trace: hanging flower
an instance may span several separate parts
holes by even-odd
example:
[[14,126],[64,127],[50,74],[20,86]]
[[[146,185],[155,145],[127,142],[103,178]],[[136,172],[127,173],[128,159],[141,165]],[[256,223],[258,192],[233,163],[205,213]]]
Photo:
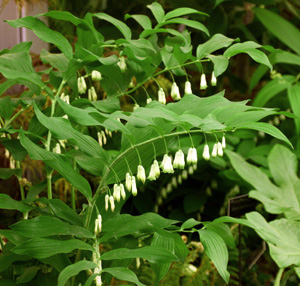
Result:
[[133,111],[139,108],[140,107],[139,104],[135,103],[134,108],[133,106]]
[[141,181],[143,183],[145,183],[146,179],[145,169],[144,168],[142,165],[138,165],[137,172],[137,179]]
[[205,75],[204,72],[201,76],[200,85],[200,90],[205,90],[207,88],[207,84]]
[[122,55],[119,59],[119,62],[117,63],[120,68],[121,72],[125,72],[127,68],[126,62],[124,57]]
[[172,191],[172,184],[170,183],[168,183],[166,189],[167,193],[173,192]]
[[191,175],[194,173],[194,169],[193,166],[189,166],[188,170],[188,174]]
[[123,184],[120,184],[120,191],[122,199],[125,200],[126,198],[126,194],[125,189]]
[[105,210],[107,211],[109,207],[109,197],[108,193],[105,197]]
[[53,153],[60,154],[61,154],[61,148],[59,143],[56,143],[55,147],[53,149]]
[[109,198],[111,209],[112,212],[114,212],[115,208],[114,198],[115,197],[111,196]]
[[224,135],[223,134],[222,141],[222,148],[225,149],[226,147],[226,140]]
[[101,231],[102,227],[102,216],[100,214],[96,217],[98,218],[95,220],[95,229],[94,231],[97,236]]
[[152,103],[152,99],[149,97],[148,97],[146,102],[147,102],[148,105],[151,101]]
[[198,160],[197,156],[197,152],[196,148],[189,148],[187,158],[187,163],[190,164],[196,164]]
[[156,180],[157,179],[156,174],[156,172],[154,164],[152,164],[150,170],[148,178],[150,181]]
[[91,75],[92,79],[92,80],[96,81],[100,81],[102,78],[102,76],[100,72],[96,70],[93,70]]
[[97,101],[97,95],[94,87],[92,86],[88,91],[88,99],[91,101]]
[[158,101],[163,104],[166,104],[166,98],[165,93],[163,89],[164,88],[159,88],[158,95]]
[[127,171],[125,178],[125,185],[128,191],[130,192],[132,188],[132,183],[131,176]]
[[171,96],[173,99],[173,100],[177,101],[181,99],[179,88],[176,83],[177,82],[173,82],[171,89]]
[[215,158],[217,155],[218,149],[218,145],[216,142],[213,147],[212,156],[213,157]]
[[186,81],[185,84],[185,94],[192,94],[191,83],[188,81]]
[[175,168],[184,169],[185,165],[185,163],[184,154],[181,149],[179,150],[175,153],[175,157],[173,163],[173,167]]
[[215,75],[213,70],[211,80],[211,84],[212,86],[216,86],[217,84],[217,77],[216,79]]
[[219,141],[218,143],[217,150],[218,156],[221,156],[222,158],[223,154],[223,150],[222,145]]
[[121,197],[121,193],[120,186],[119,186],[116,184],[114,184],[113,198],[117,200],[117,202],[119,202]]
[[188,174],[187,170],[183,170],[182,173],[182,179],[186,180],[188,178]]
[[157,160],[154,160],[153,163],[155,171],[155,175],[157,179],[160,175],[160,170],[159,165]]
[[134,176],[132,176],[131,179],[132,192],[133,196],[136,196],[137,194],[136,180]]
[[87,87],[85,82],[84,77],[79,77],[77,80],[78,91],[80,94],[84,94],[86,91]]
[[163,160],[161,164],[162,172],[167,173],[174,173],[174,170],[172,165],[172,161],[171,157],[166,154],[165,154],[163,158]]
[[210,155],[209,148],[208,144],[205,144],[203,152],[203,155],[202,155],[205,160],[208,161],[210,159]]

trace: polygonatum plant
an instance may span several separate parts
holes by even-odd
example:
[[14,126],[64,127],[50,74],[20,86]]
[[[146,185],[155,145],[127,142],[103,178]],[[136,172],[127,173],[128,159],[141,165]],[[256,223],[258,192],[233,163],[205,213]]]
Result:
[[[180,227],[177,221],[164,218],[154,213],[148,213],[138,216],[120,214],[123,205],[130,195],[137,195],[141,186],[159,178],[161,173],[185,172],[197,169],[198,160],[208,160],[212,157],[222,156],[226,145],[226,136],[238,129],[248,129],[262,131],[290,144],[288,139],[274,126],[258,121],[269,115],[278,114],[278,110],[247,106],[247,102],[231,102],[224,97],[225,90],[211,96],[199,97],[192,93],[198,88],[190,83],[189,68],[197,68],[201,74],[200,89],[207,88],[206,69],[213,69],[211,85],[216,85],[218,77],[227,69],[230,58],[240,53],[246,53],[255,61],[272,68],[267,57],[259,44],[252,42],[237,43],[238,39],[231,39],[220,34],[210,37],[207,28],[198,21],[187,19],[191,17],[206,17],[207,15],[191,8],[179,8],[166,14],[159,3],[155,2],[148,6],[157,22],[155,27],[146,15],[126,15],[125,20],[133,19],[141,25],[143,31],[133,39],[130,28],[124,23],[104,13],[88,14],[81,20],[68,12],[58,11],[7,21],[13,27],[30,29],[42,40],[53,45],[58,52],[41,51],[40,57],[47,68],[39,72],[35,71],[29,54],[31,43],[25,42],[0,53],[0,71],[6,80],[0,87],[1,93],[17,83],[28,87],[18,98],[1,97],[0,104],[2,143],[10,160],[10,168],[0,170],[1,178],[6,179],[15,174],[20,182],[21,202],[1,193],[0,208],[21,211],[23,219],[0,232],[3,252],[0,256],[0,271],[5,283],[29,285],[37,285],[41,279],[47,279],[58,285],[110,285],[112,278],[138,285],[143,285],[132,270],[132,262],[142,258],[148,261],[156,274],[156,285],[164,277],[173,261],[183,261],[188,252],[178,232],[198,232],[205,251],[225,281],[229,281],[227,246],[234,247],[234,242],[228,227],[221,222],[205,223],[189,220]],[[42,161],[46,179],[29,186],[24,186],[23,160],[28,156],[33,160]],[[41,16],[71,22],[77,30],[77,40],[73,47],[58,31],[52,30],[40,20]],[[110,22],[120,33],[119,39],[106,39],[94,26],[94,19]],[[61,177],[71,184],[71,203],[58,199],[53,187]],[[209,39],[193,49],[190,28],[201,30]],[[19,126],[15,120],[29,109],[33,114],[28,126]],[[181,77],[185,78],[183,94],[181,84],[176,84]],[[79,208],[76,198],[77,191],[83,205]],[[16,264],[21,265],[16,272],[10,271]],[[185,28],[181,33],[177,28],[179,24]]]

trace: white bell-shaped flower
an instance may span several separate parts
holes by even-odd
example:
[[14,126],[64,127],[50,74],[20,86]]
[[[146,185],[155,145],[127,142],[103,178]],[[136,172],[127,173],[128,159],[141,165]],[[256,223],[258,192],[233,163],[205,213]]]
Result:
[[157,179],[156,174],[156,172],[154,164],[152,164],[150,170],[148,178],[150,181],[156,180]]
[[174,173],[174,170],[172,165],[172,161],[171,157],[166,154],[165,154],[161,165],[162,171],[162,172],[167,173]]
[[186,81],[185,84],[185,94],[192,94],[192,92],[191,83],[188,81]]
[[223,154],[223,150],[222,145],[219,141],[218,143],[217,150],[218,156],[221,156],[222,158]]
[[121,197],[121,193],[120,186],[116,184],[114,184],[114,188],[112,189],[114,189],[113,194],[114,199],[118,201],[116,202],[119,202]]
[[202,155],[205,160],[208,161],[210,159],[210,155],[209,148],[208,144],[205,144],[203,152],[203,155]]
[[226,147],[226,140],[224,135],[223,134],[222,141],[222,148],[225,149]]
[[147,101],[147,105],[148,104],[152,102],[152,99],[149,97],[148,96],[146,103]]
[[120,68],[121,72],[125,72],[127,68],[126,62],[124,57],[122,55],[119,59],[119,62],[117,63]]
[[126,194],[125,189],[123,184],[120,184],[120,191],[122,199],[125,200],[126,198]]
[[211,156],[215,158],[217,156],[218,152],[218,145],[216,142],[213,147],[213,150],[211,155],[213,155]]
[[188,170],[188,174],[191,175],[194,173],[194,169],[193,166],[189,166]]
[[79,77],[77,80],[78,91],[80,94],[84,94],[85,93],[87,88],[86,83],[84,77]]
[[145,169],[144,168],[142,165],[138,165],[137,172],[137,179],[141,181],[143,183],[145,183],[146,179]]
[[153,163],[155,174],[155,175],[157,179],[160,175],[160,170],[159,165],[157,160],[154,160]]
[[207,87],[206,77],[204,73],[201,75],[200,86],[200,90],[205,90]]
[[114,198],[115,197],[111,196],[110,195],[109,200],[111,208],[111,211],[114,212],[115,208]]
[[187,158],[187,163],[190,164],[196,164],[198,160],[197,153],[197,152],[196,148],[189,148]]
[[108,193],[105,197],[105,210],[107,211],[109,207],[109,197]]
[[96,81],[100,81],[102,78],[102,76],[100,72],[96,70],[93,70],[91,75],[92,79],[92,80]]
[[211,80],[211,84],[212,86],[216,86],[217,84],[217,77],[216,79],[215,75],[213,70]]
[[166,104],[166,98],[165,93],[163,89],[164,88],[159,88],[158,95],[158,101],[163,104]]
[[184,169],[185,165],[185,163],[184,154],[181,149],[179,150],[175,153],[175,157],[173,163],[173,167],[175,168]]
[[95,220],[95,229],[94,231],[97,236],[101,231],[102,227],[102,216],[100,214],[96,217],[98,218]]
[[173,82],[171,89],[171,96],[173,99],[173,100],[177,101],[181,99],[179,88],[176,83],[177,82]]

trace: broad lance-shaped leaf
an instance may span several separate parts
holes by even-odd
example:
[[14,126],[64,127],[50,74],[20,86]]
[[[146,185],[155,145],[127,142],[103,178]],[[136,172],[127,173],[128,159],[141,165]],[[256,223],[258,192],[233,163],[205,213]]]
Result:
[[114,277],[120,280],[123,280],[128,281],[134,283],[138,286],[145,286],[144,284],[139,281],[135,273],[128,269],[123,267],[115,267],[111,268],[105,268],[101,271],[104,273],[108,273],[112,275]]
[[135,249],[131,249],[121,248],[108,251],[101,255],[101,260],[112,260],[119,259],[136,258],[138,257],[143,258],[147,260],[152,263],[166,263],[179,260],[178,259],[178,258],[168,250],[165,248],[157,246],[146,246],[141,248]]
[[54,31],[48,27],[46,25],[44,22],[36,18],[31,16],[26,16],[28,17],[21,18],[14,20],[7,20],[6,22],[12,26],[16,28],[24,27],[31,30],[42,40],[46,42],[51,43],[58,47],[65,55],[69,60],[73,57],[73,53],[72,48],[70,44],[64,36],[60,33],[56,31]]
[[121,21],[111,16],[104,13],[95,13],[97,14],[93,14],[93,16],[99,18],[100,20],[104,20],[107,21],[112,24],[122,33],[126,40],[127,39],[131,39],[131,35],[132,36],[130,28],[125,24]]
[[22,145],[28,152],[31,158],[35,160],[41,160],[45,162],[45,164],[49,166],[57,171],[68,181],[84,195],[87,199],[91,199],[92,195],[91,187],[85,178],[84,178],[74,170],[72,166],[64,155],[51,152],[44,149],[34,144],[31,140],[26,137],[22,129],[20,132],[20,140]]
[[295,120],[296,129],[298,136],[300,133],[300,85],[299,83],[288,87],[288,96],[291,106],[293,112],[297,117]]
[[260,8],[254,8],[253,10],[258,18],[266,28],[282,42],[293,50],[300,55],[300,43],[298,39],[300,38],[300,33],[299,29],[289,22],[280,16],[269,10]]
[[224,56],[229,58],[238,54],[242,53],[246,53],[255,61],[259,63],[263,64],[267,66],[272,70],[272,66],[266,54],[256,49],[262,47],[256,43],[251,41],[246,41],[248,42],[241,43],[237,43],[228,48],[224,53]]
[[80,149],[89,155],[92,156],[96,155],[98,157],[103,158],[103,160],[107,160],[107,156],[105,151],[100,146],[96,140],[89,136],[83,134],[72,127],[68,121],[63,118],[53,117],[48,117],[43,114],[35,104],[34,106],[35,112],[38,119],[45,127],[49,129],[51,133],[55,135],[59,139],[74,140]]
[[7,179],[14,175],[18,176],[19,178],[22,174],[22,169],[16,169],[4,168],[0,168],[0,179],[6,180]]
[[272,258],[277,264],[279,268],[285,268],[289,267],[293,265],[300,265],[300,230],[300,222],[297,220],[292,220],[283,218],[272,221],[268,223],[261,214],[256,212],[252,212],[245,215],[247,219],[253,226],[253,227],[260,237],[265,240],[268,244],[270,250],[270,254]]
[[152,29],[152,24],[150,18],[148,16],[139,14],[132,15],[126,14],[125,16],[125,20],[130,19],[128,18],[132,18],[137,22],[144,28],[142,29]]
[[21,212],[29,212],[32,208],[32,207],[25,204],[23,202],[12,199],[9,195],[5,194],[0,194],[0,209],[4,209],[17,210]]
[[280,145],[275,145],[275,146],[270,153],[268,159],[268,164],[274,180],[278,186],[273,184],[264,172],[262,172],[259,168],[248,163],[239,155],[227,150],[225,152],[228,156],[232,165],[241,177],[255,188],[255,191],[250,191],[250,196],[262,202],[268,212],[276,214],[284,213],[287,218],[296,218],[300,216],[300,196],[299,191],[300,181],[297,175],[297,160],[295,155],[285,147]]
[[89,261],[83,260],[75,263],[66,267],[59,275],[58,280],[58,286],[64,286],[71,277],[76,276],[82,271],[92,269],[93,269],[98,266],[97,265],[96,263]]
[[205,13],[192,8],[186,7],[181,7],[183,8],[178,8],[173,10],[169,12],[163,17],[164,21],[166,21],[172,18],[183,16],[191,14],[199,14],[207,16],[209,16],[209,15]]
[[32,238],[37,237],[44,237],[58,235],[71,235],[82,238],[92,238],[93,234],[85,228],[79,226],[71,225],[62,221],[57,218],[49,216],[39,216],[33,219],[23,220],[14,224],[9,227],[16,232],[21,234],[26,237]]
[[68,253],[74,250],[74,249],[78,249],[92,251],[94,250],[92,246],[80,240],[73,239],[67,240],[59,240],[48,238],[33,238],[13,248],[12,247],[12,251],[18,254],[25,255],[35,258],[40,259],[46,258],[59,253]]
[[231,39],[226,37],[221,34],[215,34],[213,37],[203,44],[199,45],[197,48],[197,58],[200,59],[204,58],[207,55],[212,53],[213,52],[222,48],[230,46],[233,43],[234,39]]
[[151,10],[151,11],[157,22],[160,23],[164,20],[164,17],[165,13],[161,5],[157,2],[153,2],[152,4],[146,6]]
[[200,240],[203,245],[204,249],[204,253],[211,259],[218,271],[221,276],[228,285],[230,275],[228,271],[227,272],[228,256],[228,252],[227,247],[224,241],[219,235],[219,234],[214,231],[210,229],[202,229],[198,231],[200,238]]

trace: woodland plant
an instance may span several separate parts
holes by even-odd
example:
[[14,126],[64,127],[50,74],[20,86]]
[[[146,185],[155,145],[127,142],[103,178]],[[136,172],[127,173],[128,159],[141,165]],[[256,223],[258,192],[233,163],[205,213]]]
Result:
[[[228,283],[230,274],[227,270],[228,254],[227,247],[235,247],[231,232],[224,222],[237,222],[231,218],[220,218],[212,222],[199,222],[193,219],[181,223],[151,212],[136,216],[120,212],[129,196],[143,196],[138,191],[145,185],[159,179],[162,173],[177,174],[182,179],[187,178],[187,170],[192,173],[200,160],[208,161],[213,157],[222,156],[232,133],[239,129],[248,129],[264,132],[289,144],[289,140],[273,125],[258,121],[269,115],[288,114],[272,109],[248,106],[246,102],[231,102],[224,97],[225,91],[206,97],[197,97],[191,90],[205,89],[207,84],[216,85],[218,77],[227,69],[230,58],[240,53],[246,53],[255,61],[273,69],[263,50],[271,49],[250,41],[242,43],[220,34],[210,37],[207,28],[199,22],[182,17],[191,14],[208,16],[192,8],[179,8],[167,13],[155,2],[148,6],[157,22],[153,24],[146,15],[126,15],[125,20],[134,19],[144,30],[133,40],[130,28],[123,22],[103,13],[87,13],[83,20],[68,12],[52,11],[45,14],[8,21],[11,26],[31,29],[44,41],[52,44],[61,52],[53,53],[42,51],[40,57],[48,68],[40,72],[34,71],[29,53],[31,43],[25,42],[0,53],[0,71],[7,80],[0,86],[1,95],[12,85],[21,84],[29,87],[19,98],[1,97],[0,102],[2,145],[6,148],[12,167],[0,169],[1,178],[6,179],[15,174],[20,182],[21,201],[16,200],[5,194],[0,194],[0,208],[20,211],[24,218],[5,229],[0,230],[1,237],[0,274],[2,278],[0,285],[40,285],[41,281],[49,281],[50,285],[111,285],[115,279],[143,285],[133,271],[133,263],[141,258],[149,262],[155,274],[156,286],[167,273],[173,261],[183,261],[189,252],[179,233],[198,233],[206,255],[211,259],[222,278]],[[25,166],[23,162],[27,155],[33,160],[43,161],[46,179],[26,188],[23,183]],[[71,23],[76,27],[77,41],[73,47],[58,31],[51,30],[40,20],[39,16],[44,16]],[[119,39],[106,39],[94,26],[94,19],[110,22],[120,33]],[[61,177],[71,184],[71,203],[57,198],[53,186]],[[208,36],[209,40],[193,48],[189,28],[198,29]],[[15,119],[28,109],[33,111],[34,115],[27,128],[14,125]],[[189,67],[197,68],[201,74],[200,86],[191,86],[189,79]],[[168,88],[163,84],[162,75],[171,77],[172,87]],[[206,81],[207,68],[214,70],[211,83]],[[176,30],[178,23],[186,27],[182,33]],[[179,77],[185,77],[184,85],[179,84]]]

